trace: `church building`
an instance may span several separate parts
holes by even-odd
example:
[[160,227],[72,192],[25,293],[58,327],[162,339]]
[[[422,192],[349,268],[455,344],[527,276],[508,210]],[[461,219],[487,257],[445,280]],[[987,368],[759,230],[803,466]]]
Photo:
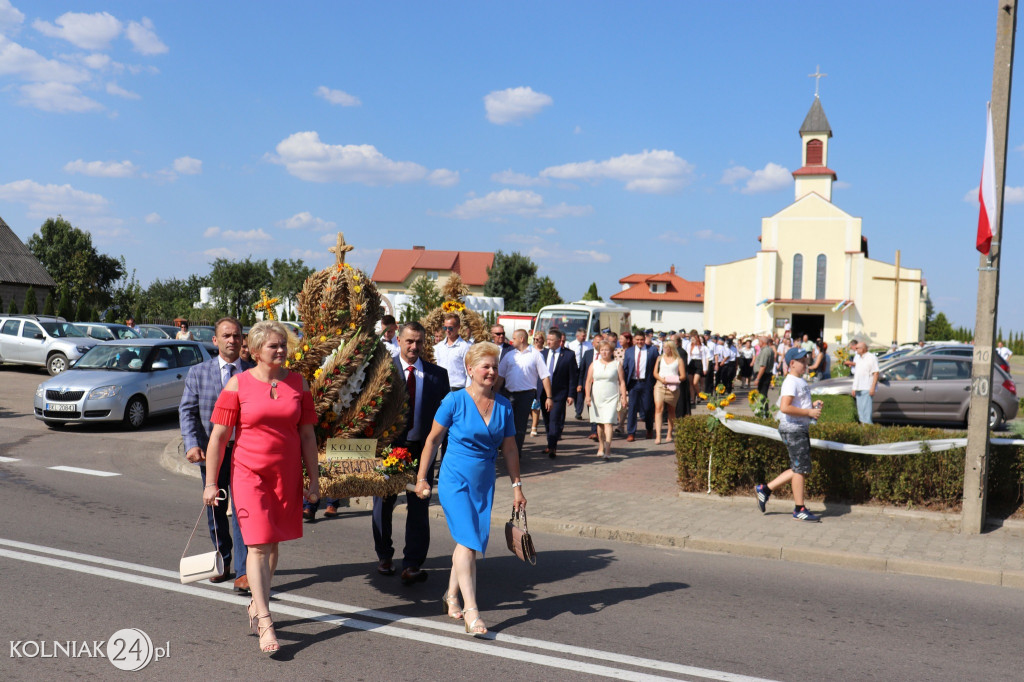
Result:
[[795,201],[776,214],[762,219],[759,250],[750,258],[705,268],[704,327],[721,333],[781,333],[789,327],[796,338],[805,333],[833,345],[856,336],[868,337],[873,345],[916,342],[924,338],[927,292],[921,269],[900,267],[898,251],[895,265],[868,257],[868,240],[862,233],[862,220],[847,213],[832,203],[832,191],[837,175],[829,166],[829,144],[833,134],[817,94],[800,130],[802,166],[792,173],[795,181]]

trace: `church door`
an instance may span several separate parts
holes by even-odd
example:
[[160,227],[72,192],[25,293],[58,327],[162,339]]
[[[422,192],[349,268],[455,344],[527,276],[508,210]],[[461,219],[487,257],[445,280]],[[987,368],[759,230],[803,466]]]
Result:
[[801,339],[805,333],[812,340],[819,338],[823,338],[824,320],[825,315],[817,314],[792,314],[792,338],[797,339]]

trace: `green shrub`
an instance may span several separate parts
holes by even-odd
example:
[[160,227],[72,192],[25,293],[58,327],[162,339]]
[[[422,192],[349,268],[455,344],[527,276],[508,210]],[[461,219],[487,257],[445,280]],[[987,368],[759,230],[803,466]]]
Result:
[[855,398],[851,394],[831,395],[813,395],[813,384],[811,389],[813,400],[821,400],[823,404],[821,415],[818,419],[819,423],[859,423]]
[[[851,502],[872,501],[904,505],[924,505],[958,509],[962,496],[965,448],[900,456],[863,455],[812,449],[813,472],[806,479],[807,494],[815,498]],[[720,425],[708,432],[706,415],[677,419],[675,437],[679,486],[685,491],[706,491],[708,483],[708,456],[712,452],[711,487],[718,494],[750,494],[755,484],[770,480],[790,466],[787,451],[781,442],[767,438],[737,434]],[[811,426],[810,437],[857,445],[963,437],[964,433],[924,427],[868,425],[824,422]],[[989,464],[989,508],[996,513],[1009,513],[1018,505],[1024,479],[1024,449],[1016,446],[992,446]],[[744,419],[775,428],[775,421]]]

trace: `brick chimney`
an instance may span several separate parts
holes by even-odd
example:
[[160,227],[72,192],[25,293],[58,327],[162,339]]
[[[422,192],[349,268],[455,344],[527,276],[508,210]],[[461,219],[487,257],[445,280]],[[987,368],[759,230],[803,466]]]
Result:
[[425,250],[425,246],[417,245],[415,245],[411,248],[414,250]]
[[675,267],[673,263],[670,268],[670,274],[675,275]]

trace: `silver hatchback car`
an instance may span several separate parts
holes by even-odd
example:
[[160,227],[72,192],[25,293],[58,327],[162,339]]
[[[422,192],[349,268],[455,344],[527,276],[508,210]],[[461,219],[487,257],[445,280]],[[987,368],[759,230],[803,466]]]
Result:
[[64,372],[41,383],[36,389],[34,401],[34,415],[51,427],[75,422],[122,421],[128,429],[140,429],[148,415],[178,410],[187,374],[191,366],[203,362],[210,357],[200,343],[188,341],[145,339],[111,341],[95,346]]

